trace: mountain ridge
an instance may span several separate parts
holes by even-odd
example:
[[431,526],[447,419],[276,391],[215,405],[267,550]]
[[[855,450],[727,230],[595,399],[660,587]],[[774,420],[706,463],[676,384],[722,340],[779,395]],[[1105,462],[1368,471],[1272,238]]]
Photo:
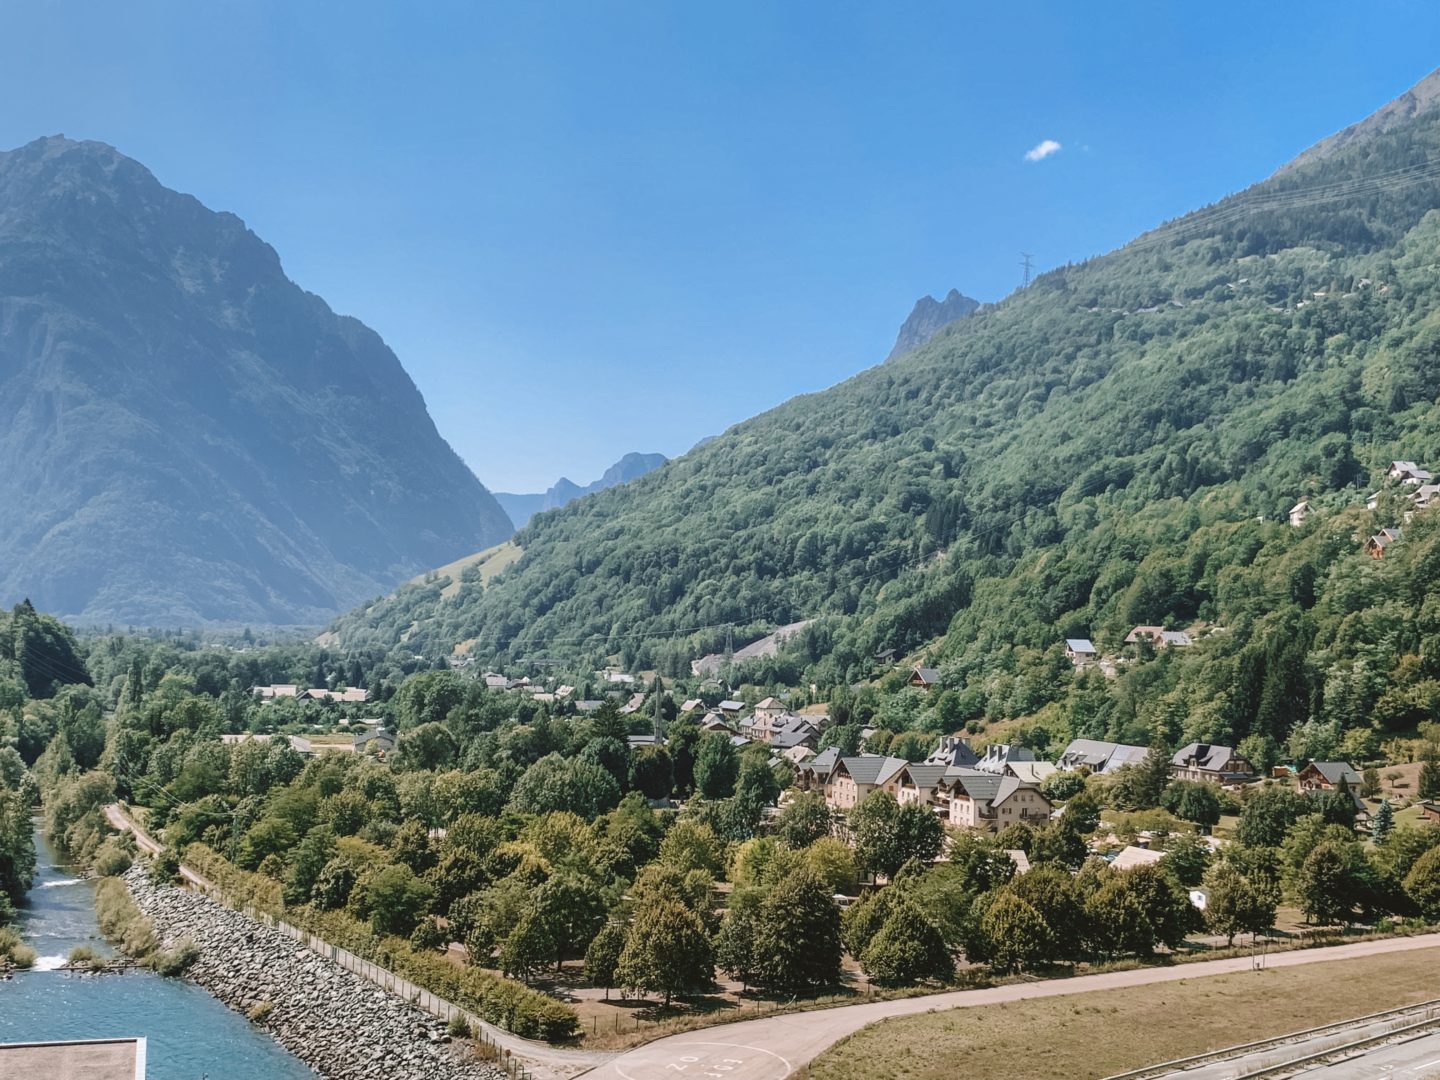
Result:
[[911,312],[899,329],[896,340],[885,362],[889,362],[928,343],[941,329],[953,322],[971,315],[981,307],[980,302],[962,294],[952,287],[943,300],[938,301],[928,294],[917,300]]
[[499,492],[493,493],[517,531],[524,528],[536,513],[559,508],[578,498],[636,479],[668,462],[664,454],[629,452],[605,470],[600,478],[585,486],[578,485],[563,476],[545,492],[526,494]]
[[147,168],[107,144],[52,136],[0,154],[0,465],[0,499],[10,510],[0,524],[0,598],[26,597],[73,620],[188,625],[211,622],[301,623],[320,621],[427,566],[503,539],[509,525],[500,507],[437,432],[417,388],[379,335],[288,280],[278,254],[231,213],[211,211],[194,197],[167,189]]

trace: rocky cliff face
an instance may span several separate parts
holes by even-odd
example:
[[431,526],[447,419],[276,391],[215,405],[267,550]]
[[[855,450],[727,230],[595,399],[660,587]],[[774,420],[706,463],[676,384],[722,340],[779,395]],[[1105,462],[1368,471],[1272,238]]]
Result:
[[563,477],[544,493],[530,494],[496,493],[496,498],[509,516],[517,530],[523,528],[536,513],[559,508],[580,497],[634,480],[666,463],[668,459],[662,454],[644,454],[631,452],[606,470],[600,479],[582,487]]
[[276,254],[238,219],[164,187],[144,167],[108,146],[54,136],[0,155],[0,507],[0,603],[30,597],[39,607],[79,620],[175,625],[207,621],[288,623],[317,622],[424,569],[505,539],[510,527],[500,507],[438,433],[413,382],[377,334],[289,281]]
[[980,306],[979,302],[952,289],[941,302],[928,295],[917,301],[909,316],[902,325],[893,348],[887,358],[888,362],[925,344],[942,328],[950,323],[973,314]]

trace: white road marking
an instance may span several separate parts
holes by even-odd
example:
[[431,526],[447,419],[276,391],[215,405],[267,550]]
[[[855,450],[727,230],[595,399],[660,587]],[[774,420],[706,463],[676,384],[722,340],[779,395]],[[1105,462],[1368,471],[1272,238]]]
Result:
[[[741,1044],[701,1041],[691,1041],[675,1044],[676,1049],[691,1046],[723,1047],[729,1049],[747,1050],[776,1059],[784,1069],[780,1076],[779,1080],[789,1076],[793,1070],[791,1063],[781,1055],[764,1048]],[[638,1080],[617,1063],[614,1069],[623,1080]],[[721,1071],[733,1071],[734,1065],[727,1065],[723,1070],[711,1067],[696,1074],[701,1076]],[[678,1059],[687,1065],[695,1062],[683,1056]],[[733,1062],[744,1064],[736,1059],[724,1059],[725,1062]],[[673,1062],[667,1068],[672,1067]]]

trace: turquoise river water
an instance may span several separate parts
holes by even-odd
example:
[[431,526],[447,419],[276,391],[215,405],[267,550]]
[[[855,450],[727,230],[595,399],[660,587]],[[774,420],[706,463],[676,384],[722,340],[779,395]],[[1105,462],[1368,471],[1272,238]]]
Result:
[[97,952],[112,953],[99,933],[93,912],[93,882],[82,880],[65,864],[37,831],[38,874],[21,915],[20,935],[40,953],[36,969],[0,983],[0,1042],[143,1036],[147,1039],[147,1080],[316,1080],[316,1074],[266,1035],[195,984],[139,971],[108,975],[76,975],[54,970],[75,946],[88,945]]

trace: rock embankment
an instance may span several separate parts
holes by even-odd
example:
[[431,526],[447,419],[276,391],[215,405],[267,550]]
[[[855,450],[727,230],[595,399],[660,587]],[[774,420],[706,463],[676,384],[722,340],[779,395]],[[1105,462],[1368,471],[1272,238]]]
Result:
[[123,875],[139,910],[153,922],[158,934],[169,944],[188,938],[197,944],[200,954],[186,974],[233,1009],[254,1017],[282,1045],[329,1080],[493,1080],[503,1075],[497,1068],[463,1060],[460,1045],[444,1043],[444,1023],[363,980],[284,935],[196,893],[170,886],[155,885],[138,865]]

